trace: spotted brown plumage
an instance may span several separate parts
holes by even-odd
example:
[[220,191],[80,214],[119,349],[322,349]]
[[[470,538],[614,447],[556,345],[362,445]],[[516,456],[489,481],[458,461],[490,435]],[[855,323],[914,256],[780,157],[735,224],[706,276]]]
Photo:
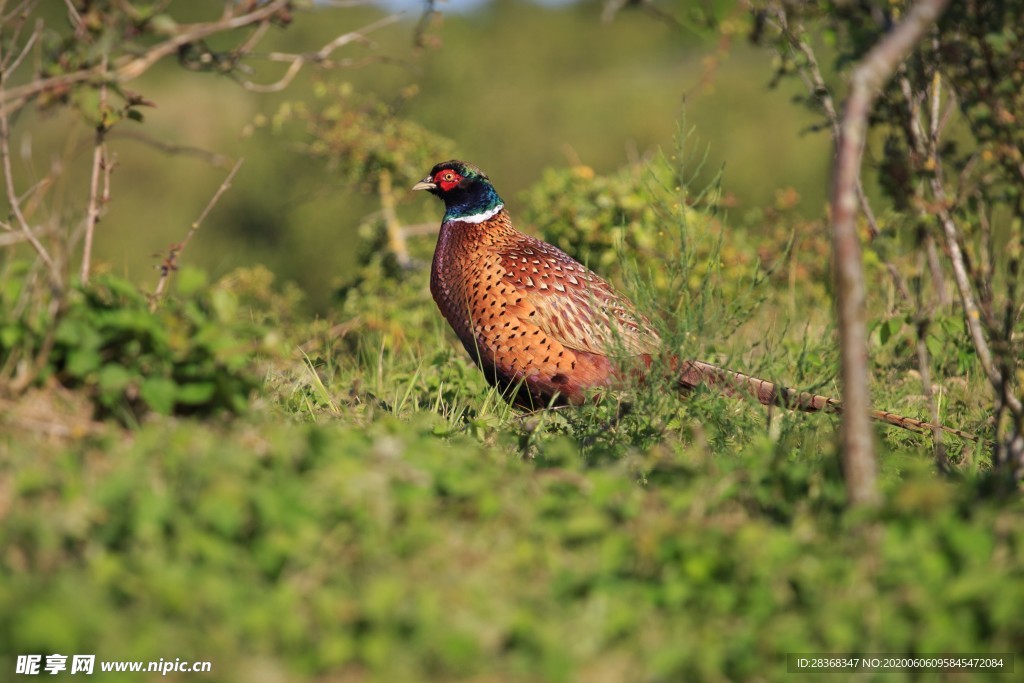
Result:
[[[437,164],[413,190],[426,190],[442,199],[446,207],[432,264],[430,288],[439,309],[488,380],[521,406],[539,408],[561,403],[579,404],[601,391],[617,388],[631,370],[643,372],[661,350],[661,340],[648,320],[602,278],[554,246],[515,230],[502,201],[485,174],[474,165],[455,160]],[[703,383],[731,396],[751,396],[763,404],[815,412],[842,412],[841,403],[828,397],[800,392],[698,360],[668,359],[680,388],[689,390]],[[917,431],[940,429],[971,439],[976,438],[965,432],[882,411],[874,411],[872,417],[888,424]]]

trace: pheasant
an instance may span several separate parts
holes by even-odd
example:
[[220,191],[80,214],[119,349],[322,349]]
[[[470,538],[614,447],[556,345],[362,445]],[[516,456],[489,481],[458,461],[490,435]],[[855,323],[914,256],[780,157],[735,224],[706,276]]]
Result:
[[[662,350],[662,341],[649,322],[628,299],[615,291],[609,283],[556,247],[515,229],[502,201],[486,175],[473,164],[454,160],[437,164],[412,190],[425,190],[440,198],[446,205],[431,269],[430,291],[441,312],[489,382],[522,407],[533,408],[582,403],[595,395],[621,385],[631,371],[645,371]],[[673,359],[670,364],[680,390],[689,391],[702,384],[733,397],[751,396],[763,404],[811,412],[841,413],[842,405],[837,399],[795,390],[702,361]],[[876,409],[871,415],[877,421],[915,431],[943,430],[974,441],[976,437],[959,430]]]

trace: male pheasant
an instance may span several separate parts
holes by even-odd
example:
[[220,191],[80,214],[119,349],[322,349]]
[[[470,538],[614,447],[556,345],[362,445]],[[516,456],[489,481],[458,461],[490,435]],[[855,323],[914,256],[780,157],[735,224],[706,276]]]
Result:
[[[616,292],[606,281],[556,247],[515,230],[502,201],[486,175],[473,164],[454,160],[437,164],[412,190],[426,190],[441,199],[446,207],[432,264],[430,288],[438,307],[486,378],[522,407],[539,408],[565,403],[580,404],[597,393],[621,385],[627,372],[649,368],[653,357],[661,351],[661,339],[630,301]],[[749,395],[761,403],[812,412],[841,412],[843,404],[832,398],[794,390],[697,360],[671,362],[680,388],[688,391],[703,383],[731,396]],[[873,419],[917,432],[939,428],[970,440],[976,437],[958,430],[883,411],[873,411]]]

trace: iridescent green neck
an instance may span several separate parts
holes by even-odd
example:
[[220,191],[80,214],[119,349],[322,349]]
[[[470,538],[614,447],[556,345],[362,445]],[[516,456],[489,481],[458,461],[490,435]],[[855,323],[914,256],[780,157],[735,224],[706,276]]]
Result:
[[487,181],[480,181],[472,184],[464,190],[450,192],[443,197],[446,205],[446,211],[443,218],[443,222],[459,221],[475,223],[480,223],[497,214],[503,206],[503,202],[493,187]]

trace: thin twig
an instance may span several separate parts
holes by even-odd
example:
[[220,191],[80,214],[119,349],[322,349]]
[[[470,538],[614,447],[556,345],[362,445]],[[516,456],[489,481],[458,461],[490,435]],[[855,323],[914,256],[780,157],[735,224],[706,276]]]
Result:
[[[17,45],[20,39],[21,32],[25,25],[30,12],[34,9],[34,5],[38,4],[38,0],[24,0],[21,4],[14,8],[8,16],[2,16],[6,2],[0,3],[0,26],[11,27],[10,35],[6,37],[6,43],[12,46]],[[14,70],[10,68],[12,57],[15,62],[20,62],[23,55],[29,51],[30,46],[25,48],[18,54],[11,52],[0,57],[0,68],[6,75]]]
[[[250,12],[238,15],[232,13],[236,5],[225,3],[225,15],[218,21],[179,26],[177,35],[148,49],[138,57],[125,56],[117,60],[107,78],[109,83],[121,84],[139,77],[162,59],[178,53],[180,49],[188,45],[201,42],[212,35],[271,21],[279,12],[288,8],[293,0],[272,0]],[[311,63],[326,63],[329,54],[341,46],[362,38],[364,34],[395,22],[401,18],[401,13],[395,13],[370,24],[359,31],[351,32],[338,37],[311,55],[290,55],[275,53],[278,61],[292,61],[284,77],[269,86],[246,82],[245,87],[261,92],[276,92],[292,81],[304,64]],[[93,79],[103,71],[98,66],[54,77],[36,79],[22,86],[10,89],[0,101],[0,111],[15,111],[40,94],[48,90],[66,87]],[[244,41],[241,47],[252,48],[251,41]],[[240,52],[235,58],[243,56]]]
[[[101,177],[107,174],[104,166],[107,166],[105,138],[107,127],[107,99],[108,89],[105,81],[100,87],[99,114],[100,120],[96,128],[94,143],[92,167],[89,192],[80,276],[82,284],[87,284],[90,276],[92,253],[95,229],[99,221],[104,199],[100,193]],[[103,68],[101,74],[105,73],[108,61],[105,53],[100,64]]]
[[[29,237],[25,233],[15,231],[4,234],[0,234],[0,248],[10,247],[28,241]],[[37,237],[54,233],[49,229],[39,228],[30,232],[30,234]]]
[[[1015,414],[1020,414],[1024,407],[1018,397],[1006,389],[1005,379],[995,363],[982,326],[983,311],[978,306],[962,247],[962,236],[950,211],[951,203],[946,193],[942,177],[942,166],[937,149],[938,137],[927,137],[915,115],[910,120],[909,131],[912,145],[924,164],[930,167],[931,172],[927,181],[933,198],[933,212],[938,218],[941,228],[969,333],[981,366],[991,385]],[[914,100],[909,82],[905,76],[899,81],[909,107]],[[933,99],[933,111],[937,108]],[[934,80],[933,87],[938,88]]]
[[969,332],[983,370],[996,391],[1003,394],[1007,404],[1015,414],[1020,414],[1024,409],[1019,398],[1011,392],[1005,390],[1005,380],[994,363],[991,351],[982,329],[981,313],[975,300],[965,259],[960,245],[961,239],[960,231],[947,208],[947,199],[944,188],[937,177],[932,177],[930,181],[932,192],[939,206],[938,217],[945,237],[946,247],[953,267],[954,279],[956,283]]
[[[923,392],[929,407],[930,418],[933,425],[940,424],[939,413],[932,386],[930,363],[930,356],[927,346],[926,340],[928,329],[934,311],[924,303],[923,288],[920,284],[917,288],[916,305],[917,310],[916,331],[917,339],[916,346],[918,365]],[[943,431],[935,426],[932,431],[934,457],[939,470],[944,472],[948,470],[949,463],[943,439]],[[924,268],[920,261],[928,256],[918,251],[919,270]]]
[[179,155],[196,157],[214,166],[227,168],[231,159],[224,154],[193,146],[166,142],[150,136],[135,130],[121,129],[116,129],[109,134],[110,139],[126,139],[136,141],[154,148],[169,155]]
[[405,237],[416,237],[436,234],[440,228],[436,221],[405,225],[401,229]]
[[[802,24],[791,26],[783,4],[774,4],[772,8],[776,28],[787,40],[791,50],[799,52],[804,57],[804,64],[799,72],[809,92],[819,103],[832,131],[833,141],[837,148],[840,135],[840,122],[834,100],[823,76],[814,51],[807,39],[807,33]],[[868,227],[869,235],[873,239],[881,235],[881,229],[863,185],[863,181],[858,173],[855,187],[857,200]],[[899,269],[881,253],[876,253],[884,265],[902,301],[910,301],[909,289]],[[863,148],[859,154],[863,155]]]
[[939,305],[944,308],[949,305],[950,301],[945,278],[935,239],[930,230],[925,232],[924,242],[928,265],[932,280],[932,286],[937,298]]
[[30,52],[33,47],[42,34],[44,27],[44,22],[41,19],[37,20],[35,28],[27,41],[12,63],[4,66],[5,73],[14,73],[20,66],[23,61]]
[[[0,109],[0,163],[4,177],[5,190],[10,209],[18,226],[26,239],[46,266],[52,283],[55,287],[59,287],[61,282],[59,269],[47,250],[35,235],[22,212],[21,203],[14,185],[13,170],[10,149],[10,127],[9,118],[6,112]],[[0,74],[0,99],[6,90],[6,82],[9,72],[3,70]],[[0,44],[0,63],[3,59],[3,48]]]
[[150,309],[155,310],[163,294],[171,273],[178,268],[178,260],[190,241],[224,193],[229,189],[234,178],[245,159],[240,158],[235,164],[197,219],[192,223],[188,232],[181,243],[171,245],[167,257],[160,266],[161,274],[150,301]]
[[82,24],[82,18],[72,2],[72,0],[64,0],[68,11],[68,15],[72,22],[76,28]]
[[397,22],[401,17],[400,12],[382,18],[358,30],[338,36],[314,53],[301,54],[273,52],[266,55],[266,59],[270,61],[290,63],[284,75],[275,82],[267,84],[258,84],[248,80],[241,80],[241,85],[252,92],[261,93],[272,93],[281,91],[291,84],[303,67],[309,64],[331,65],[330,57],[337,49],[354,42],[368,42],[366,34]]
[[[991,285],[995,280],[995,269],[996,261],[994,257],[995,243],[987,205],[983,197],[978,197],[977,202],[978,206],[977,213],[980,232],[979,239],[980,262],[978,266],[982,275],[976,279],[979,290],[979,297],[986,308],[990,308],[993,300],[993,294]],[[1011,288],[1014,284],[1012,278],[1007,282]],[[1008,297],[1007,301],[1012,302],[1014,298]],[[1011,338],[1007,334],[1006,339]]]
[[[929,135],[926,139],[920,116],[920,111],[909,79],[904,71],[899,80],[899,84],[906,106],[906,113],[911,146],[919,164],[927,164],[931,161],[936,168],[939,164],[936,152],[939,135],[939,124],[937,116],[933,113],[938,105],[933,98],[932,115],[929,121]],[[927,261],[934,289],[941,305],[948,305],[948,300],[943,273],[934,240],[928,233],[924,238],[924,244],[928,257]],[[925,209],[922,205],[920,210],[923,214]]]
[[413,45],[417,48],[422,48],[426,46],[426,32],[429,27],[430,23],[437,12],[435,6],[436,0],[424,0],[423,5],[423,9],[415,27],[413,35]]

